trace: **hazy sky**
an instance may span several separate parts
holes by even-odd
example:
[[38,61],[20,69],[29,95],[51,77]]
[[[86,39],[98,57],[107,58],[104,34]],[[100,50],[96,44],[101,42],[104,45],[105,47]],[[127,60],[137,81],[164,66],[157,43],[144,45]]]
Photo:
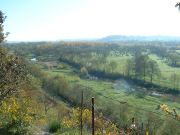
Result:
[[71,39],[80,38],[96,38],[103,37],[109,35],[165,35],[180,36],[180,11],[174,7],[178,0],[0,0],[0,8],[8,17],[5,23],[5,30],[11,33],[7,40],[10,41],[51,40]]

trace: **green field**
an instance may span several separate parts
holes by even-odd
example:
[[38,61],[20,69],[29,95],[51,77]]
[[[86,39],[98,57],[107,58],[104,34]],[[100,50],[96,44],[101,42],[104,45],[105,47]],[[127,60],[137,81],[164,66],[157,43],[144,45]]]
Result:
[[[164,87],[172,88],[174,87],[173,85],[173,81],[174,81],[172,76],[175,74],[178,76],[176,77],[180,77],[180,68],[176,67],[169,66],[165,61],[166,60],[162,59],[156,55],[155,54],[151,54],[149,55],[150,59],[155,60],[158,64],[158,65],[160,68],[161,75],[159,77],[155,77],[153,83]],[[127,60],[132,58],[132,56],[128,56],[122,55],[124,56],[120,56],[110,55],[112,56],[108,56],[108,61],[115,61],[117,64],[117,66],[115,70],[113,71],[121,74],[123,74],[125,73],[125,71]],[[180,83],[177,83],[176,86],[177,89],[180,89]],[[146,80],[149,81],[150,81],[150,78],[146,77]],[[176,79],[179,81],[179,78]]]
[[[121,104],[117,101],[127,102],[128,105],[131,106],[132,112],[134,108],[135,109],[139,111],[142,114],[149,112],[153,112],[158,113],[164,115],[164,112],[162,112],[159,110],[154,110],[156,109],[158,105],[165,104],[167,104],[171,109],[174,108],[180,108],[180,104],[177,102],[168,101],[165,97],[155,97],[147,94],[143,95],[143,97],[138,96],[138,91],[132,92],[127,92],[127,90],[125,89],[115,89],[113,86],[115,82],[107,80],[97,79],[99,80],[93,80],[80,78],[77,74],[73,72],[73,68],[70,66],[67,67],[69,68],[60,70],[54,69],[50,70],[44,69],[44,71],[45,71],[52,76],[60,75],[64,77],[68,80],[69,84],[81,84],[81,85],[90,89],[95,92],[98,96],[97,103],[97,105],[99,109],[103,107],[107,104],[108,107],[110,105],[106,103],[112,103],[116,105],[117,106]],[[114,114],[115,112],[118,116],[118,107],[113,110]],[[143,119],[143,114],[142,117],[141,119]]]
[[108,61],[115,61],[116,62],[118,66],[117,67],[114,71],[115,72],[117,72],[123,74],[125,70],[126,60],[127,62],[127,60],[132,58],[132,56],[127,56],[123,55],[125,56],[120,56],[110,55],[112,56],[108,56]]

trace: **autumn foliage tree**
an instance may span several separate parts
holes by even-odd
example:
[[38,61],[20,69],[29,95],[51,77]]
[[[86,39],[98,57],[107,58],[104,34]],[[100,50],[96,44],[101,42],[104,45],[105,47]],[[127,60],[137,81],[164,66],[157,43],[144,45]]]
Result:
[[[27,73],[27,71],[25,65],[18,57],[14,55],[9,53],[5,48],[1,47],[0,48],[0,79],[1,77],[0,84],[0,101],[1,101],[15,93],[19,88],[20,85],[22,84],[26,77]],[[0,44],[4,41],[7,36],[7,33],[4,33],[3,30],[3,24],[6,18],[2,12],[1,10],[0,13]]]

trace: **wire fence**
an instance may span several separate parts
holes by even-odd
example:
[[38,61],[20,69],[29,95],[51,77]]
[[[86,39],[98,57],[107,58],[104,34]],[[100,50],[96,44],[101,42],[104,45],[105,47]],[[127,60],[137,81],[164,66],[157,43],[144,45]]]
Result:
[[[142,115],[144,114],[141,112],[151,113],[155,115],[156,115],[156,120],[161,121],[166,121],[165,117],[166,118],[173,120],[176,120],[176,118],[174,114],[173,115],[167,114],[163,112],[148,110],[147,108],[139,107],[136,105],[129,104],[127,101],[121,101],[105,95],[99,95],[99,96],[107,99],[114,103],[115,101],[119,106],[123,105],[127,107],[139,110]],[[135,123],[135,120],[137,116],[133,116],[135,117],[128,118],[128,120],[126,120],[126,129],[123,129],[123,133],[125,134],[134,132],[140,135],[146,133],[144,132],[148,132],[149,128],[149,121],[146,121],[145,124],[143,122],[139,123]],[[103,114],[102,109],[102,105],[100,104],[96,104],[98,103],[100,99],[98,98],[93,99],[95,100],[94,103],[91,104],[92,109],[93,108],[92,112],[93,110],[98,117],[98,114]],[[102,118],[108,122],[111,123],[113,122],[113,120],[111,116],[101,115],[101,119]],[[180,122],[178,119],[176,123],[180,126]],[[154,103],[158,106],[160,104],[156,103]],[[94,128],[94,125],[92,125],[92,128]],[[93,117],[92,119],[94,119]],[[121,128],[120,126],[119,128]],[[92,135],[94,135],[93,133]]]
[[[99,96],[97,97],[102,97],[107,99],[111,101],[119,103],[119,105],[125,105],[126,107],[130,107],[135,109],[138,110],[143,111],[148,113],[152,113],[158,116],[162,116],[167,117],[174,119],[175,118],[171,118],[173,117],[168,114],[163,113],[165,112],[158,112],[159,109],[160,111],[160,108],[157,108],[163,103],[155,101],[154,101],[150,99],[144,99],[147,100],[151,100],[149,101],[153,102],[154,105],[156,105],[156,108],[153,109],[157,111],[154,111],[153,111],[146,108],[141,107],[143,106],[139,107],[137,106],[139,105],[133,104],[133,105],[128,103],[128,101],[126,101],[120,100],[122,101],[112,98],[114,97],[110,97],[106,95],[103,95],[102,93],[97,95]],[[85,87],[83,88],[89,89],[89,87]],[[175,108],[179,110],[180,110],[180,108]],[[163,118],[160,119],[164,120]]]

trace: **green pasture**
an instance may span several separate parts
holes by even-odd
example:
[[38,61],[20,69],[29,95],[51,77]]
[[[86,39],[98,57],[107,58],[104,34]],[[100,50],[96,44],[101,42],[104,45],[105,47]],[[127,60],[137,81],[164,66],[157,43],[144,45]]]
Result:
[[[164,112],[162,113],[162,111],[158,110],[156,110],[157,106],[161,104],[167,104],[170,108],[171,109],[176,108],[180,108],[180,104],[176,102],[169,101],[162,97],[156,97],[148,95],[145,94],[143,97],[139,97],[137,92],[128,92],[125,90],[116,90],[113,86],[114,82],[106,80],[99,79],[97,80],[84,79],[79,77],[75,72],[74,74],[73,68],[69,66],[67,69],[63,69],[57,70],[58,69],[49,70],[45,70],[48,74],[53,76],[60,75],[64,77],[68,80],[69,84],[74,84],[72,83],[80,84],[85,87],[89,88],[94,91],[98,95],[100,102],[98,101],[96,102],[100,103],[99,105],[100,109],[104,103],[108,103],[106,102],[117,104],[118,107],[118,101],[127,102],[128,105],[132,107],[130,108],[133,110],[132,108],[139,110],[142,113],[146,113],[149,111],[156,112],[161,114],[164,114]],[[112,111],[117,112],[120,110],[116,109],[116,108]],[[110,98],[105,98],[108,97]]]
[[117,67],[114,72],[117,72],[123,74],[125,70],[126,61],[131,58],[132,58],[132,56],[128,56],[122,55],[124,56],[120,56],[110,55],[112,56],[108,56],[107,60],[110,61],[115,61],[117,63]]
[[[176,89],[180,89],[180,68],[174,67],[169,66],[165,61],[166,60],[164,60],[160,58],[156,55],[154,54],[150,54],[149,57],[153,60],[155,60],[158,64],[160,71],[161,71],[161,75],[159,76],[155,76],[153,80],[153,83],[161,86],[170,88],[174,88],[174,84],[173,81],[174,83],[173,75],[176,74],[177,76],[177,78],[175,86]],[[125,72],[126,64],[127,60],[132,58],[132,56],[128,56],[122,55],[124,56],[120,56],[110,55],[112,56],[108,56],[107,60],[110,61],[115,61],[117,64],[117,66],[115,70],[113,71],[115,72],[123,74]],[[148,77],[146,77],[146,81],[149,81],[150,83],[150,78]]]
[[151,59],[155,60],[158,64],[161,72],[161,76],[157,79],[156,79],[154,83],[156,83],[162,86],[164,86],[168,87],[173,88],[173,81],[174,83],[173,75],[176,74],[177,76],[177,82],[176,87],[180,89],[180,68],[174,67],[169,66],[165,61],[164,59],[160,59],[157,55],[152,54],[150,55],[149,55]]

